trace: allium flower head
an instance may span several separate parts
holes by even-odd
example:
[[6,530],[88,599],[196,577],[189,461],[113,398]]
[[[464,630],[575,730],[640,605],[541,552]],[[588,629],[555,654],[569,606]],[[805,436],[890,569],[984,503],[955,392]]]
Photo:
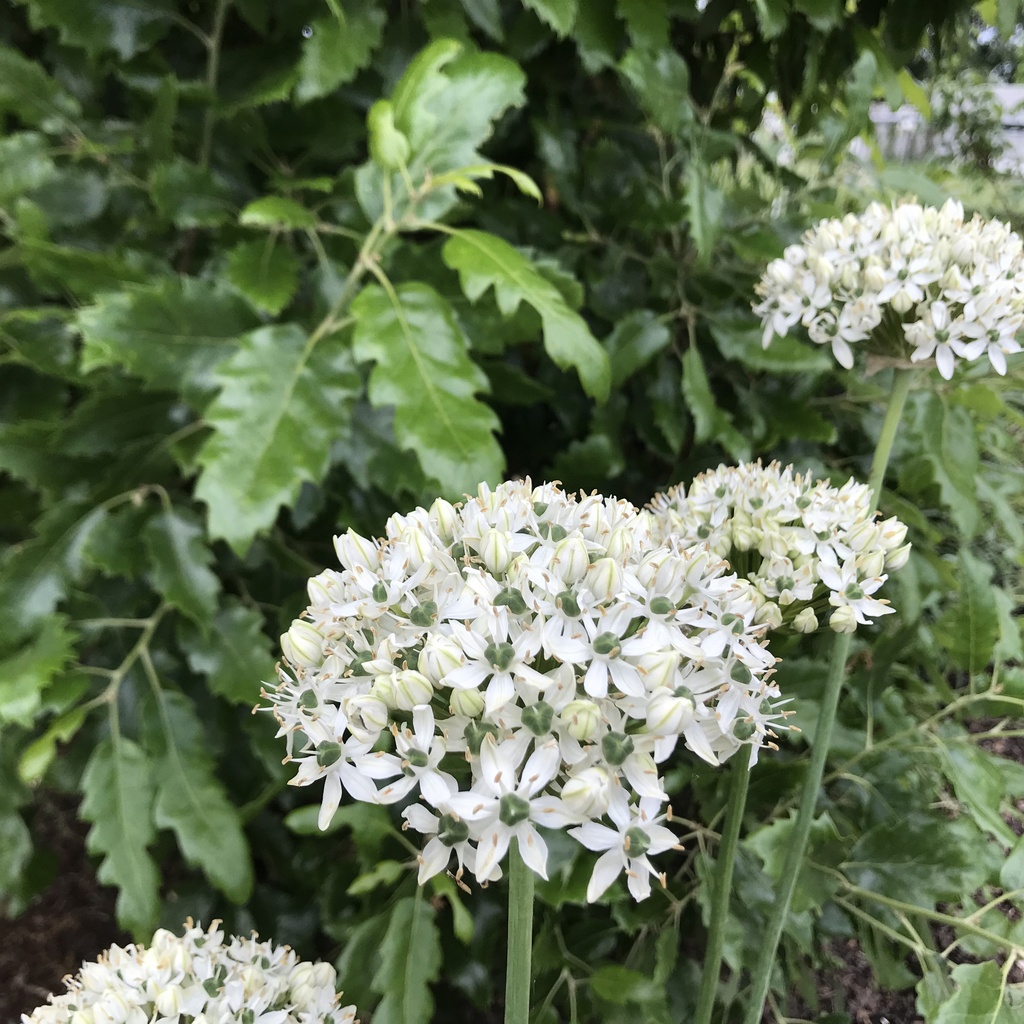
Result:
[[340,1006],[335,970],[330,964],[301,961],[292,949],[258,941],[257,937],[225,939],[216,921],[206,931],[188,921],[182,936],[158,929],[149,945],[112,946],[95,962],[85,963],[77,975],[64,979],[69,991],[49,997],[49,1002],[22,1018],[22,1024],[169,1024],[183,1020],[246,1024],[357,1024],[354,1006]]
[[268,695],[297,771],[293,785],[325,781],[319,825],[326,828],[346,791],[355,800],[402,804],[407,825],[429,837],[420,860],[420,882],[455,863],[484,882],[500,877],[503,859],[513,839],[530,869],[546,878],[547,847],[541,830],[630,817],[631,807],[667,804],[659,767],[680,743],[714,765],[744,748],[750,764],[770,737],[778,688],[768,680],[774,664],[756,619],[757,594],[708,549],[654,541],[648,513],[610,497],[566,494],[554,483],[535,487],[527,480],[485,487],[459,507],[442,500],[388,520],[385,537],[373,541],[350,532],[335,541],[340,565],[309,580],[310,606],[281,639],[285,657],[276,691]]
[[1006,356],[1022,350],[1016,336],[1024,324],[1024,261],[1021,238],[1004,223],[975,216],[966,222],[962,205],[950,199],[939,209],[906,203],[891,207],[874,202],[860,215],[822,221],[768,266],[756,289],[761,300],[752,308],[762,318],[764,347],[799,324],[816,344],[829,344],[838,363],[847,368],[854,366],[854,346],[862,343],[869,352],[893,359],[934,364],[945,379],[951,379],[957,363],[986,357],[998,374],[1006,374]]
[[908,560],[907,527],[895,518],[877,521],[868,487],[851,479],[839,489],[775,462],[765,467],[759,462],[712,470],[651,500],[655,536],[681,544],[704,544],[754,586],[758,608],[754,619],[774,630],[813,631],[827,614],[831,628],[844,633],[892,611],[888,603],[873,596],[888,577],[882,570],[899,568]]

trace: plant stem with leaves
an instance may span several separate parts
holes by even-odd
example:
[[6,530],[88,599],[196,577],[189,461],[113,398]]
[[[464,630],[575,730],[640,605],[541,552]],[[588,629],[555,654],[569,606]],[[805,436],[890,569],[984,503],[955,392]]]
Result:
[[[852,639],[852,633],[836,633],[834,640],[828,674],[815,730],[811,761],[805,780],[784,867],[778,883],[773,910],[754,971],[751,994],[743,1024],[757,1024],[761,1019],[779,946],[799,872],[803,862],[825,766]],[[877,504],[900,420],[912,381],[912,370],[898,369],[895,373],[886,411],[873,458],[869,482],[874,502]]]

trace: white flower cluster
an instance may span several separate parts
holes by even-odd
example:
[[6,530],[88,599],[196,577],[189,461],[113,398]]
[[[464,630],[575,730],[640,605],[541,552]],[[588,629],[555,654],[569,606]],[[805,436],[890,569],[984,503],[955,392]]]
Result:
[[763,346],[800,324],[816,344],[830,344],[836,360],[847,369],[854,365],[853,345],[867,340],[870,351],[919,363],[933,360],[943,378],[950,380],[958,360],[973,361],[985,355],[998,374],[1006,374],[1006,355],[1022,351],[1016,336],[1024,323],[1024,263],[1021,238],[998,219],[987,221],[978,216],[965,223],[963,205],[950,199],[939,209],[907,203],[891,207],[872,202],[862,215],[824,220],[804,235],[801,244],[788,246],[783,257],[770,263],[756,289],[761,301],[753,307],[764,324]]
[[837,632],[852,632],[875,616],[892,612],[887,603],[872,596],[888,578],[883,571],[900,569],[908,560],[910,545],[904,543],[907,527],[895,518],[876,522],[869,488],[851,479],[839,489],[774,462],[766,467],[759,462],[719,468],[696,477],[688,488],[682,484],[652,499],[655,535],[685,545],[703,543],[754,586],[759,606],[754,620],[774,630],[785,628],[800,632],[813,632],[830,606],[829,626]]
[[457,861],[459,879],[469,869],[481,883],[496,879],[512,838],[532,871],[546,878],[546,844],[535,826],[566,828],[586,847],[603,851],[588,894],[595,900],[623,869],[636,899],[647,897],[654,870],[647,857],[675,844],[664,825],[666,796],[658,768],[680,741],[713,765],[746,746],[751,762],[771,733],[777,687],[767,681],[775,661],[766,649],[751,589],[707,550],[652,542],[649,513],[596,494],[575,498],[551,483],[535,487],[527,480],[486,487],[460,507],[442,500],[388,520],[385,539],[370,541],[350,531],[334,541],[342,570],[328,569],[309,581],[310,606],[281,639],[287,662],[271,700],[301,785],[325,780],[319,826],[327,827],[345,790],[357,800],[389,804],[419,795],[403,812],[408,826],[429,837],[419,861],[421,882]]
[[22,1017],[22,1024],[178,1024],[186,1019],[194,1024],[357,1024],[354,1006],[339,1006],[335,969],[330,964],[301,961],[290,947],[276,947],[253,936],[249,938],[232,937],[226,944],[216,921],[206,931],[188,921],[181,937],[162,929],[155,933],[150,945],[112,946],[98,961],[85,963],[77,975],[65,979],[69,992],[50,996],[47,1004]]

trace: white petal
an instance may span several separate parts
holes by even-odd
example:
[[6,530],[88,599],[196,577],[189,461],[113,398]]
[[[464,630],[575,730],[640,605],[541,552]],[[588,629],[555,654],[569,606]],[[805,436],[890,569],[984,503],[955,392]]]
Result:
[[560,762],[560,756],[558,744],[554,741],[549,741],[534,751],[528,759],[522,770],[519,789],[520,795],[532,797],[551,781],[558,769]]
[[704,732],[698,723],[692,722],[683,728],[683,735],[686,746],[704,760],[713,765],[718,765],[719,761]]
[[443,844],[437,837],[429,841],[419,857],[418,885],[422,885],[427,880],[446,868],[450,859],[451,849]]
[[418,748],[424,751],[429,750],[435,736],[434,727],[434,717],[430,705],[416,705],[413,710],[413,719],[414,733]]
[[651,890],[649,868],[646,857],[642,857],[632,861],[628,875],[628,887],[635,900],[639,902],[644,900],[650,896]]
[[491,880],[492,872],[499,867],[501,861],[504,857],[508,847],[510,838],[510,831],[503,825],[499,824],[484,832],[478,843],[475,873],[478,880],[482,882]]
[[515,695],[515,686],[511,675],[505,671],[493,675],[485,693],[485,710],[486,714],[492,714],[509,702]]
[[339,805],[342,794],[342,785],[340,777],[337,772],[331,772],[326,778],[321,807],[318,818],[318,828],[322,831],[327,829]]
[[443,776],[436,772],[425,772],[419,777],[420,791],[424,799],[435,807],[439,807],[447,801],[451,795],[451,791]]
[[587,900],[592,903],[598,899],[616,879],[623,869],[624,865],[621,850],[610,850],[597,859],[587,892]]
[[581,826],[569,829],[568,833],[584,846],[593,851],[602,851],[611,849],[620,843],[621,839],[620,833],[605,826],[594,822],[586,822]]
[[547,880],[546,862],[548,853],[546,844],[534,827],[526,821],[517,827],[517,841],[520,853],[527,867],[540,877]]
[[405,808],[402,812],[403,816],[408,822],[411,828],[423,834],[432,834],[437,832],[439,821],[438,817],[421,804],[415,803]]
[[951,349],[948,345],[938,346],[935,357],[937,367],[941,376],[946,380],[950,380],[953,375],[955,362],[953,353]]

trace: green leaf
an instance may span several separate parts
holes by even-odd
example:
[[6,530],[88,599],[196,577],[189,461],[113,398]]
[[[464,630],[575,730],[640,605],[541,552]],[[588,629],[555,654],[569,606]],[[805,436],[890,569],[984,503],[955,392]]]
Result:
[[977,558],[964,548],[958,554],[956,579],[959,585],[958,601],[946,610],[937,624],[936,635],[944,647],[948,650],[956,665],[973,674],[983,671],[990,661],[999,633],[999,622],[995,598],[991,583],[993,567]]
[[617,323],[605,341],[605,346],[610,362],[613,387],[618,388],[628,379],[645,366],[671,343],[671,333],[666,325],[659,321],[651,310],[640,310],[629,314]]
[[256,319],[245,302],[236,295],[209,282],[188,278],[178,278],[99,297],[95,304],[80,311],[76,319],[84,341],[82,364],[85,372],[104,366],[119,366],[156,389],[181,392],[192,402],[210,393],[215,383],[211,370],[238,347],[238,337],[253,327]]
[[392,886],[405,874],[410,870],[409,865],[395,860],[384,859],[376,862],[370,870],[357,876],[347,889],[346,894],[350,896],[364,895],[382,886]]
[[644,110],[658,128],[673,137],[678,137],[693,123],[694,113],[689,91],[690,85],[689,69],[684,60],[671,48],[648,50],[635,48],[629,50],[620,62],[620,70],[635,90]]
[[66,46],[83,49],[92,57],[112,49],[124,62],[150,45],[160,36],[174,14],[172,0],[146,0],[145,4],[134,0],[105,0],[101,3],[84,3],[79,0],[17,0],[28,6],[30,24],[36,29],[57,28],[61,40]]
[[30,727],[40,706],[42,693],[55,677],[74,656],[75,634],[67,629],[68,621],[63,615],[46,618],[37,634],[18,651],[0,662],[0,724],[6,722]]
[[681,384],[682,393],[694,422],[696,442],[717,440],[741,462],[749,457],[749,443],[733,426],[731,416],[716,404],[703,361],[696,346],[691,346],[683,355],[683,374]]
[[[525,75],[513,61],[495,54],[473,52],[460,55],[461,45],[453,40],[439,40],[425,47],[411,62],[392,93],[391,102],[395,128],[410,142],[408,173],[413,184],[456,170],[485,162],[478,150],[492,133],[495,122],[506,110],[524,103]],[[381,216],[384,208],[383,174],[390,174],[395,218],[402,217],[410,201],[402,175],[383,170],[371,160],[356,172],[357,195],[362,209],[372,221]],[[449,185],[431,190],[416,201],[415,214],[425,220],[438,219],[456,203],[456,187]]]
[[504,316],[512,316],[523,300],[541,316],[545,350],[560,369],[575,368],[587,394],[601,402],[607,401],[611,384],[611,368],[608,355],[591,333],[584,320],[568,306],[562,294],[527,257],[503,240],[489,233],[472,230],[459,230],[443,247],[443,257],[446,264],[459,273],[461,286],[467,297],[474,302],[490,287],[494,288],[495,299]]
[[785,29],[788,19],[787,5],[786,0],[753,0],[762,34],[765,40],[771,40],[779,36]]
[[630,37],[639,49],[651,51],[667,50],[669,45],[669,15],[666,0],[617,0],[618,15],[624,20]]
[[60,85],[44,71],[40,65],[5,46],[0,46],[0,111],[10,112],[26,124],[39,125],[52,121],[65,126],[81,113],[78,103],[62,89]]
[[366,287],[353,302],[350,311],[357,320],[352,345],[357,360],[375,363],[369,379],[369,399],[374,406],[395,406],[394,433],[400,447],[414,450],[426,474],[436,480],[446,494],[458,495],[475,490],[481,481],[500,481],[504,466],[501,450],[493,435],[499,424],[494,412],[475,396],[487,388],[487,377],[470,359],[467,343],[445,299],[423,283],[409,283],[389,293],[379,286]]
[[234,205],[231,199],[230,189],[205,168],[179,157],[171,162],[156,166],[150,176],[150,194],[154,204],[161,215],[178,227],[184,228],[216,226],[232,219]]
[[423,898],[410,897],[398,901],[393,908],[385,937],[380,949],[381,963],[371,982],[373,989],[384,996],[374,1012],[374,1024],[428,1024],[433,1015],[434,1000],[428,984],[438,978],[441,961],[440,936],[434,920],[435,912],[431,904]]
[[578,0],[523,0],[524,6],[534,11],[538,17],[553,29],[558,36],[564,37],[571,31],[576,20]]
[[710,333],[723,357],[739,362],[753,370],[777,373],[820,373],[829,371],[834,366],[826,348],[805,343],[792,336],[776,337],[765,350],[761,343],[762,328],[747,317],[719,317],[709,321]]
[[351,839],[363,863],[369,864],[377,862],[384,841],[395,834],[387,811],[384,807],[362,803],[350,803],[339,807],[327,828],[321,831],[318,824],[320,805],[306,805],[289,812],[284,819],[285,826],[299,836],[329,836],[344,828],[350,829]]
[[457,889],[456,884],[451,876],[444,874],[433,875],[430,881],[431,887],[435,893],[447,899],[452,912],[452,930],[456,937],[465,945],[470,945],[473,941],[475,930],[475,923],[472,915],[467,909]]
[[794,6],[796,10],[804,14],[812,25],[821,32],[828,32],[841,23],[844,15],[842,0],[794,0]]
[[0,204],[4,204],[42,185],[57,172],[49,153],[47,141],[42,135],[32,132],[21,132],[0,140]]
[[293,199],[281,196],[269,196],[251,202],[239,213],[239,223],[248,226],[279,229],[299,230],[314,227],[317,222],[315,214]]
[[716,243],[721,232],[725,203],[724,193],[709,183],[706,170],[698,161],[691,160],[687,168],[687,185],[685,195],[685,200],[689,214],[689,223],[690,233],[697,251],[700,264],[704,266],[708,265]]
[[999,966],[991,961],[980,964],[958,964],[951,970],[951,975],[958,988],[951,998],[940,1006],[934,1018],[934,1024],[1001,1024],[998,1015],[1002,998],[1002,980]]
[[26,747],[18,761],[18,777],[27,785],[34,785],[41,781],[56,756],[58,743],[66,743],[79,731],[88,714],[87,709],[81,706],[75,706],[56,718],[40,736]]
[[1024,835],[1014,840],[1011,852],[1000,870],[999,881],[1001,886],[1008,891],[1018,890],[1024,888]]
[[945,773],[952,783],[957,799],[982,831],[990,833],[1003,845],[1012,846],[1016,840],[1016,836],[1003,819],[1000,813],[1005,791],[1004,783],[992,756],[986,751],[966,742],[944,744],[942,748]]
[[155,835],[152,813],[154,791],[152,766],[144,751],[131,741],[116,735],[100,742],[91,755],[82,779],[83,799],[80,810],[81,816],[93,824],[86,841],[89,852],[104,855],[97,874],[99,882],[118,886],[117,920],[140,937],[149,935],[156,919],[158,907],[158,874],[156,865],[147,850]]
[[263,239],[240,243],[229,251],[227,261],[227,280],[258,308],[274,316],[280,313],[292,298],[298,286],[299,262],[291,249],[271,235]]
[[590,978],[591,988],[600,998],[618,1005],[649,1002],[656,1000],[661,993],[660,987],[644,973],[618,964],[605,964],[597,969]]
[[179,627],[179,643],[193,672],[205,675],[211,692],[233,703],[252,706],[259,700],[261,685],[275,680],[274,660],[270,652],[271,642],[263,631],[263,617],[257,612],[235,601],[231,601],[218,610],[210,629],[202,630],[183,619]]
[[[137,283],[145,280],[146,274],[140,267],[131,265],[114,252],[97,252],[89,249],[55,244],[41,237],[28,237],[23,234],[20,240],[22,260],[32,279],[44,292],[65,297],[69,295],[85,300],[91,300],[96,292],[120,287],[126,283]],[[38,208],[24,199],[19,206],[19,213],[24,213],[27,207]]]
[[964,536],[970,538],[977,532],[980,515],[974,482],[979,462],[978,444],[970,412],[960,406],[950,405],[935,393],[927,393],[922,399],[918,428],[921,442],[921,451],[931,468],[934,481],[938,485],[941,499]]
[[205,420],[214,430],[197,455],[197,461],[202,468],[194,495],[209,506],[209,535],[226,540],[239,552],[245,550],[256,533],[272,525],[281,506],[294,502],[304,481],[319,482],[327,470],[331,445],[346,423],[360,386],[347,352],[341,349],[335,336],[326,338],[310,352],[305,332],[295,323],[262,328],[243,338],[234,356],[218,368],[216,379],[223,389],[206,411]]
[[251,856],[239,815],[218,779],[201,723],[190,700],[181,693],[161,692],[158,697],[159,728],[152,722],[146,745],[152,752],[156,783],[154,819],[159,827],[174,830],[182,854],[187,862],[201,868],[210,882],[236,903],[244,903],[251,893],[253,878]]
[[301,103],[329,94],[339,86],[352,80],[360,69],[369,63],[373,52],[379,45],[386,18],[385,11],[369,0],[346,0],[343,21],[332,17],[317,19],[310,24],[311,34],[304,41],[295,93],[296,100]]
[[215,557],[205,542],[201,523],[192,513],[180,508],[170,508],[162,511],[151,519],[144,531],[143,538],[150,559],[152,584],[166,601],[206,629],[215,614],[220,584],[216,576],[209,568]]

